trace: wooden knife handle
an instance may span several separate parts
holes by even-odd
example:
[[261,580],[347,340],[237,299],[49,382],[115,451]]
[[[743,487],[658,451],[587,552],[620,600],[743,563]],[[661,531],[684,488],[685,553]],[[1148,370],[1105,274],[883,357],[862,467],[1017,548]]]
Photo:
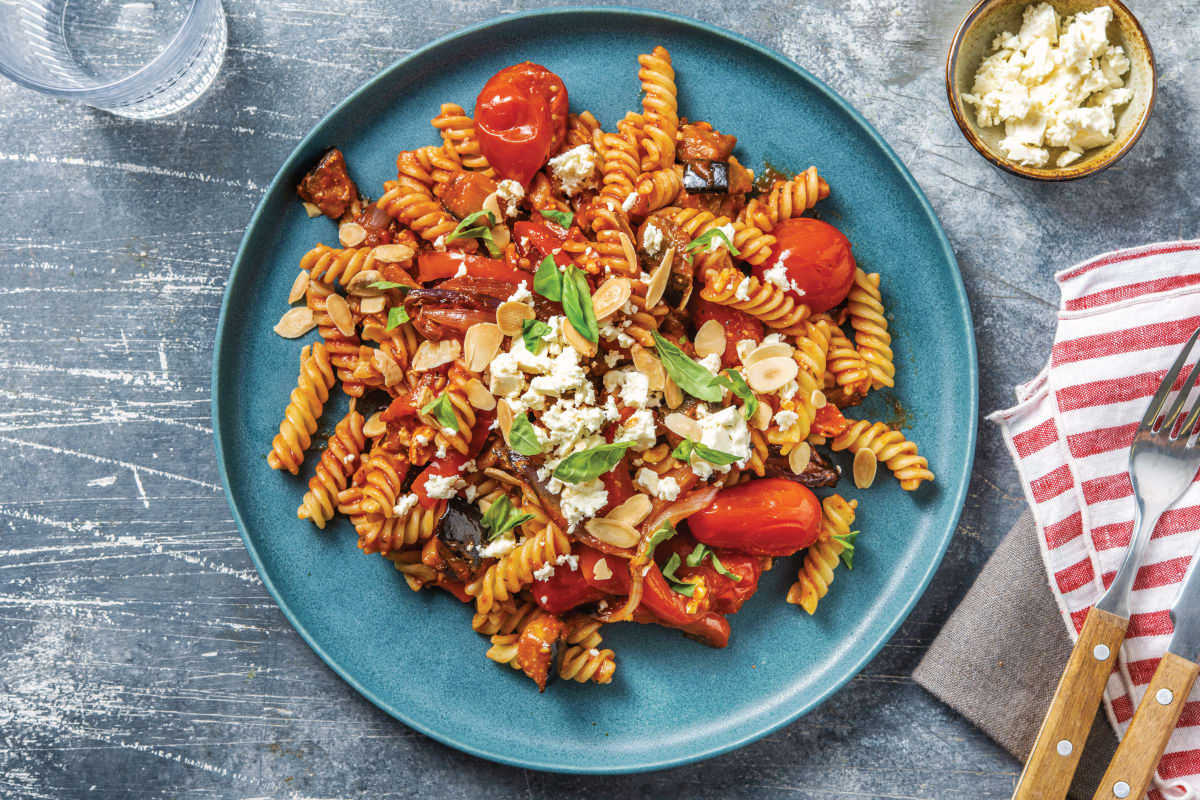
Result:
[[1129,623],[1128,619],[1093,607],[1089,610],[1086,620],[1057,687],[1053,699],[1013,796],[1013,800],[1061,800],[1065,798],[1109,676],[1114,666]]
[[1144,797],[1158,763],[1171,736],[1188,696],[1200,670],[1200,666],[1169,651],[1160,662],[1127,730],[1094,796],[1094,800],[1109,800],[1128,797],[1132,800]]

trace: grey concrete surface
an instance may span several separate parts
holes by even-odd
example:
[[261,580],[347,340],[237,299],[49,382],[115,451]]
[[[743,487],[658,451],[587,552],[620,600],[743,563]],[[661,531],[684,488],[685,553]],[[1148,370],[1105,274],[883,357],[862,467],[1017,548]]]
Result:
[[[484,763],[413,733],[363,700],[324,666],[290,628],[256,577],[221,494],[211,442],[209,380],[214,326],[228,268],[247,220],[274,171],[305,131],[354,87],[404,53],[456,28],[533,4],[358,0],[344,2],[226,0],[230,42],[224,69],[207,95],[179,116],[134,123],[0,84],[0,261],[5,277],[0,293],[0,797],[23,798],[491,798],[678,797],[705,798],[1008,798],[1019,766],[992,742],[914,685],[909,673],[1025,501],[996,429],[983,422],[969,501],[942,568],[910,618],[866,670],[816,712],[761,742],[698,765],[622,778],[552,776]],[[941,70],[948,39],[970,0],[815,0],[806,3],[710,0],[685,6],[654,3],[743,33],[787,54],[851,100],[894,146],[930,197],[958,254],[978,332],[983,412],[1009,404],[1013,386],[1037,372],[1053,335],[1054,271],[1111,248],[1198,235],[1200,2],[1133,1],[1157,51],[1162,93],[1145,138],[1125,161],[1095,179],[1071,185],[1034,185],[991,169],[961,138],[946,107]]]

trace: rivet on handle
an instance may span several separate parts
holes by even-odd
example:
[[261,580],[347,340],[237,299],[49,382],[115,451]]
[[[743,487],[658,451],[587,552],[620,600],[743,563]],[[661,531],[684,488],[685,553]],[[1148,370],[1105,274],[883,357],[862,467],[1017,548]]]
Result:
[[1073,750],[1073,745],[1068,739],[1062,739],[1057,744],[1057,750],[1058,754],[1065,757],[1070,755]]
[[1129,784],[1123,781],[1117,781],[1113,787],[1113,793],[1116,798],[1127,798],[1131,790]]
[[1156,693],[1156,699],[1159,704],[1165,706],[1170,704],[1173,700],[1173,693],[1170,689],[1162,688]]
[[1093,651],[1093,655],[1096,660],[1101,661],[1107,660],[1111,653],[1109,647],[1104,644],[1097,644]]

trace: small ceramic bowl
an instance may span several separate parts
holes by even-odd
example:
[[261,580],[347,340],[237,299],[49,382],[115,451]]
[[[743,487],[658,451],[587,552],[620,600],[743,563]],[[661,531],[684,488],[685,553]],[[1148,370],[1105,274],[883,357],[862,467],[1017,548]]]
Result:
[[1122,47],[1131,64],[1130,70],[1124,77],[1125,85],[1132,90],[1132,101],[1117,108],[1114,140],[1110,144],[1086,150],[1078,160],[1066,167],[1053,166],[1062,148],[1050,148],[1051,157],[1044,168],[1024,166],[1003,156],[999,143],[1005,134],[1003,124],[987,128],[977,125],[974,106],[964,105],[961,94],[972,89],[975,74],[983,60],[992,52],[991,44],[997,35],[1006,31],[1016,33],[1021,26],[1024,9],[1041,0],[980,0],[961,23],[952,40],[946,63],[946,83],[949,103],[956,122],[969,142],[996,167],[1024,178],[1046,181],[1068,181],[1094,174],[1112,165],[1133,147],[1146,127],[1156,97],[1156,72],[1152,50],[1144,31],[1132,13],[1119,0],[1050,0],[1061,17],[1107,5],[1113,10],[1113,19],[1108,28],[1109,41]]

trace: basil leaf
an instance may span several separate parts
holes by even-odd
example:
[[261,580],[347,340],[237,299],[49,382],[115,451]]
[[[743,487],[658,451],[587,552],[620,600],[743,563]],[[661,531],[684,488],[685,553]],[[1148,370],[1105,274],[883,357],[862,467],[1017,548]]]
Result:
[[728,465],[740,460],[737,456],[708,447],[689,438],[684,438],[672,453],[672,457],[689,462],[693,454],[710,463],[720,466]]
[[543,453],[543,447],[532,424],[525,413],[523,413],[514,417],[509,433],[509,438],[512,448],[522,455],[529,456],[537,455]]
[[598,343],[599,337],[598,323],[596,319],[590,290],[584,273],[571,263],[563,274],[562,293],[562,302],[565,316],[578,333],[590,342]]
[[723,241],[730,254],[736,256],[740,255],[740,252],[725,233],[717,227],[713,227],[702,234],[685,247],[685,253],[702,247],[707,248],[711,247],[712,241],[718,237]]
[[534,517],[532,514],[518,512],[512,506],[507,495],[502,494],[491,504],[481,520],[483,527],[490,531],[487,538],[490,540]]
[[854,542],[859,534],[859,531],[852,531],[847,534],[838,535],[834,535],[833,539],[839,542],[844,548],[839,557],[843,564],[844,563],[847,569],[852,569],[853,554],[855,549]]
[[547,255],[540,264],[535,273],[533,285],[534,290],[551,301],[561,302],[563,292],[563,277],[552,255]]
[[652,560],[655,549],[662,542],[673,538],[677,533],[677,531],[669,519],[663,521],[659,528],[652,533],[649,539],[645,557],[647,561]]
[[541,348],[545,336],[551,332],[551,327],[546,323],[536,319],[525,319],[522,324],[522,338],[526,348],[530,352],[536,355]]
[[685,562],[689,567],[696,567],[700,565],[705,557],[711,552],[707,546],[699,542],[691,553],[686,557]]
[[399,289],[410,290],[415,287],[409,285],[383,280],[376,281],[368,285],[368,288],[383,289]]
[[553,476],[567,483],[576,484],[588,481],[612,470],[624,455],[627,449],[632,446],[634,442],[613,442],[569,455],[554,468]]
[[681,563],[679,555],[674,552],[662,570],[663,577],[669,582],[672,590],[679,594],[690,597],[693,596],[696,587],[694,583],[683,582],[676,577],[675,572]]
[[460,432],[457,418],[454,412],[452,403],[447,393],[443,391],[439,396],[422,408],[421,412],[432,416],[444,427],[453,429],[456,433]]
[[392,308],[388,312],[386,330],[390,331],[402,324],[408,322],[410,318],[406,310],[403,306],[397,306]]
[[720,574],[729,577],[735,582],[740,582],[742,576],[730,571],[724,566],[715,553],[710,550],[708,554],[713,564],[714,569]]
[[[496,257],[501,253],[494,241],[491,231],[491,227],[496,225],[495,219],[490,211],[482,210],[481,211],[473,213],[462,219],[453,232],[446,237],[445,241],[450,242],[458,239],[475,238],[483,241],[490,255]],[[473,223],[486,214],[488,222],[487,226],[481,226],[471,227]]]
[[554,222],[564,229],[569,228],[573,220],[574,214],[570,212],[562,212],[554,210],[540,210],[539,213],[546,218]]
[[750,389],[742,376],[735,370],[731,368],[724,371],[727,376],[725,383],[735,396],[743,400],[742,412],[745,419],[749,420],[754,416],[759,406],[759,402],[754,392]]
[[721,383],[706,368],[687,356],[679,347],[663,337],[656,331],[651,331],[659,356],[667,373],[681,389],[702,400],[709,402],[720,402],[723,398]]

